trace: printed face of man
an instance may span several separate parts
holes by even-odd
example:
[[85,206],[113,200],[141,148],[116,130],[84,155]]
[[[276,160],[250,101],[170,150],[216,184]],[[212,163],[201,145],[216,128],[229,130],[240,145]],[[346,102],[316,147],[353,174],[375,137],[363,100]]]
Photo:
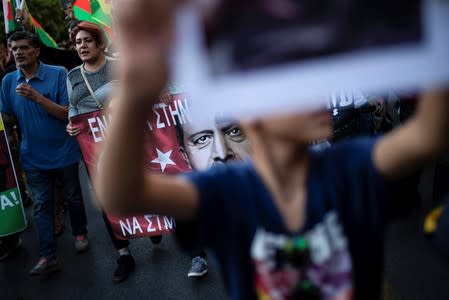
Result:
[[188,160],[192,168],[196,170],[204,170],[216,164],[223,163],[234,160],[244,160],[250,157],[250,145],[248,141],[238,125],[234,122],[216,121],[214,117],[204,119],[199,122],[189,122],[182,125],[184,137],[183,142],[184,146],[181,150]]

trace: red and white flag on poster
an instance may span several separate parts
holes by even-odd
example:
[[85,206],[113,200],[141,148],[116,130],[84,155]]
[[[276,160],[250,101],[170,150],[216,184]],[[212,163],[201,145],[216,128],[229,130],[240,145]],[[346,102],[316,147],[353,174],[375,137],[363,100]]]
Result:
[[[186,97],[181,94],[173,95],[170,103],[156,103],[149,111],[149,115],[145,132],[145,146],[146,156],[145,165],[149,170],[172,174],[191,171],[190,167],[180,151],[176,127],[188,122],[189,114]],[[80,128],[80,133],[77,137],[84,160],[90,173],[96,173],[98,149],[107,134],[109,116],[104,114],[103,109],[70,118],[72,124]],[[175,222],[173,218],[165,216],[153,215],[119,216],[107,215],[117,239],[129,239],[170,233],[175,227]]]

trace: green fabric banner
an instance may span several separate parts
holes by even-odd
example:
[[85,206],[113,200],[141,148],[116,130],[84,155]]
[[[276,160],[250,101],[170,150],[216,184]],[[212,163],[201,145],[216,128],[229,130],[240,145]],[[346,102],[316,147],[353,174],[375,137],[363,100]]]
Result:
[[22,203],[21,196],[18,188],[18,184],[9,147],[7,143],[7,137],[5,132],[2,118],[0,117],[0,237],[10,235],[22,231],[26,228],[27,224],[25,213]]
[[15,188],[0,192],[0,237],[9,235],[24,230],[27,226],[23,208],[18,188]]

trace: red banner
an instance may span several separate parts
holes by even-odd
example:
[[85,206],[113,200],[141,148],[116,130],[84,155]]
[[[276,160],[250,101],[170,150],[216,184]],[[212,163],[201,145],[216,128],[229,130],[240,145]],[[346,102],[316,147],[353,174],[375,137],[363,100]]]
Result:
[[[184,158],[179,149],[179,144],[177,139],[176,126],[186,123],[189,118],[187,99],[181,95],[173,95],[170,104],[160,103],[155,104],[149,112],[149,116],[145,133],[145,140],[146,158],[145,165],[149,170],[173,174],[181,172],[190,172],[190,168],[188,163]],[[79,115],[70,119],[73,125],[80,128],[80,133],[77,137],[84,159],[90,174],[96,173],[96,164],[99,147],[107,134],[107,130],[110,116],[99,110],[89,113]],[[166,234],[174,230],[175,226],[175,222],[172,218],[165,216],[150,215],[130,216],[115,216],[107,215],[110,221],[116,237],[120,239],[129,239],[133,238]]]

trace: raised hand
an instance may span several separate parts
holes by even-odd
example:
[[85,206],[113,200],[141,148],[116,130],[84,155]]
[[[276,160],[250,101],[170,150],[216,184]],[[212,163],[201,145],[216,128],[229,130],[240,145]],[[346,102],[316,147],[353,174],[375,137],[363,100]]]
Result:
[[167,83],[169,75],[168,59],[169,49],[171,45],[172,37],[172,25],[175,1],[169,0],[123,0],[113,2],[113,15],[114,25],[117,36],[117,43],[120,56],[117,72],[119,81],[121,84],[121,90],[120,94],[129,101],[134,101],[145,102],[148,106],[148,102],[156,100]]

